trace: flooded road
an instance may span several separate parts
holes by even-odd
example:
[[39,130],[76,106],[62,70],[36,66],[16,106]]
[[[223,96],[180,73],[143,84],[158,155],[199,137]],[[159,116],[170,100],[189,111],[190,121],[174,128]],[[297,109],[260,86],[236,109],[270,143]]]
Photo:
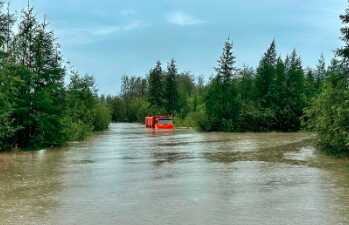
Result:
[[144,129],[142,125],[134,124],[112,124],[109,130],[85,142],[73,144],[65,148],[47,151],[10,153],[0,154],[0,224],[27,224],[90,225],[94,224],[141,225],[312,225],[324,225],[349,224],[349,160],[332,158],[317,153],[311,141],[311,135],[302,133],[237,134],[215,133],[200,133],[190,130],[183,130],[156,132]]

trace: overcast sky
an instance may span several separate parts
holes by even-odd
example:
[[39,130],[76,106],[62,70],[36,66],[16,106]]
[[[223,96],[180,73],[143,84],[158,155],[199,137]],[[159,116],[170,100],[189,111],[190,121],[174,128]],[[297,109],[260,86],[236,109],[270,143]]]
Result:
[[[37,14],[41,18],[46,15],[62,46],[63,53],[66,60],[71,61],[75,68],[83,73],[88,73],[95,76],[98,89],[101,94],[118,94],[121,76],[125,74],[145,75],[158,59],[165,64],[173,57],[177,61],[179,70],[191,72],[195,75],[204,75],[208,77],[213,73],[213,69],[220,54],[225,39],[229,36],[234,42],[234,49],[238,65],[246,64],[255,67],[271,41],[275,38],[277,42],[279,52],[283,57],[295,47],[302,57],[305,66],[312,66],[316,64],[319,57],[323,52],[328,62],[333,55],[333,51],[341,45],[339,37],[340,22],[338,17],[347,6],[347,0],[190,0],[98,0],[31,0]],[[27,0],[10,0],[12,9],[19,10],[27,5]]]

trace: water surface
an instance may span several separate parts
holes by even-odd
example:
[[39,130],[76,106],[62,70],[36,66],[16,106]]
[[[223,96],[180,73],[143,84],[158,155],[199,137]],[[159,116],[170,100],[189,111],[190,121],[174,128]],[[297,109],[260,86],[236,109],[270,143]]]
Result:
[[160,225],[310,225],[320,225],[349,224],[349,162],[345,159],[337,159],[317,153],[312,141],[312,135],[303,133],[247,133],[239,134],[217,133],[199,133],[192,130],[182,130],[155,132],[137,124],[112,124],[109,130],[82,143],[73,143],[69,147],[47,151],[7,153],[0,154],[0,224],[53,224],[64,225],[77,224]]

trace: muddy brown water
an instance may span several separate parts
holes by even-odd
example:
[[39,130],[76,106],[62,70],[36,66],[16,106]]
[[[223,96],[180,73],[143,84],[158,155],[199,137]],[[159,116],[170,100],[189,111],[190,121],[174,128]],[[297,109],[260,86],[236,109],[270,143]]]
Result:
[[145,129],[140,124],[112,124],[109,130],[82,143],[73,143],[65,148],[32,152],[0,153],[0,224],[43,225],[47,224],[70,225],[76,224],[91,225],[95,224],[140,225],[308,225],[332,225],[349,224],[349,162],[345,159],[338,159],[318,153],[311,140],[314,135],[303,133],[244,133],[240,134],[216,133],[201,133],[186,129],[157,132]]

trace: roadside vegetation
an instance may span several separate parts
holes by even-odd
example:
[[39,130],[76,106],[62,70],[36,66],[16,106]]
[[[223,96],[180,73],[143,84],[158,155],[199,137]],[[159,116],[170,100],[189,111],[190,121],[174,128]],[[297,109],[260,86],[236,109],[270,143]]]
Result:
[[[4,7],[4,3],[0,2],[1,9],[0,16],[0,150],[7,150],[16,148],[27,149],[34,149],[53,146],[58,146],[70,141],[83,139],[94,131],[102,130],[107,128],[111,119],[111,113],[106,105],[99,100],[92,76],[82,76],[75,72],[68,71],[62,59],[59,46],[53,32],[49,29],[46,20],[39,21],[33,9],[29,7],[23,10],[16,22],[15,16]],[[64,79],[69,76],[71,81],[66,85]]]

